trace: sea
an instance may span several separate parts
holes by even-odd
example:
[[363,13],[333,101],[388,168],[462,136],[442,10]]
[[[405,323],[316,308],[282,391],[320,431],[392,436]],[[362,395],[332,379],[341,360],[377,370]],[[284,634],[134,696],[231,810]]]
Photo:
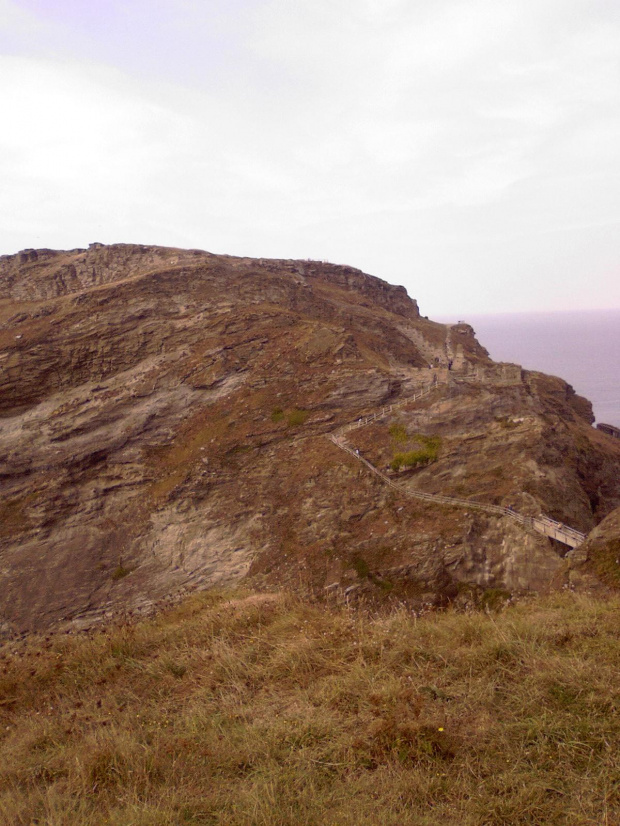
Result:
[[485,347],[494,361],[518,363],[527,369],[539,371],[560,377],[572,385],[576,392],[592,402],[596,423],[605,423],[620,427],[620,309],[545,313],[514,313],[464,316],[460,319],[448,317],[434,319],[448,323],[463,320],[472,326],[481,345]]

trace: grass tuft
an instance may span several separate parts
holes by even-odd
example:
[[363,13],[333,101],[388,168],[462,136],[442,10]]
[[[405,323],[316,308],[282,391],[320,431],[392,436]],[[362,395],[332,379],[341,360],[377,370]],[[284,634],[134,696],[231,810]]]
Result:
[[301,409],[294,409],[288,414],[287,421],[287,425],[290,427],[295,427],[303,425],[309,417],[309,411]]
[[131,569],[123,565],[121,561],[112,573],[112,580],[117,581],[123,579],[131,573]]
[[[426,436],[422,434],[417,434],[410,438],[420,445],[417,449],[396,453],[390,465],[392,471],[398,471],[402,468],[411,468],[428,464],[437,460],[441,446],[441,437],[437,436]],[[395,441],[406,441],[406,439],[395,439]]]
[[272,422],[277,423],[283,420],[285,416],[284,410],[281,407],[277,406],[273,408],[270,418]]

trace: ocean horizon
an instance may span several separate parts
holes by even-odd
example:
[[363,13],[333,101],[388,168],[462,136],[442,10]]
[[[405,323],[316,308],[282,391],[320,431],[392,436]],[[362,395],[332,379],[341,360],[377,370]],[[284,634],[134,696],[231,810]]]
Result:
[[445,323],[454,323],[460,319],[474,327],[478,341],[488,350],[493,360],[520,364],[524,368],[558,376],[572,385],[576,392],[592,402],[596,423],[608,423],[620,428],[620,309],[587,311],[483,314],[464,315],[459,318],[443,316],[436,319]]

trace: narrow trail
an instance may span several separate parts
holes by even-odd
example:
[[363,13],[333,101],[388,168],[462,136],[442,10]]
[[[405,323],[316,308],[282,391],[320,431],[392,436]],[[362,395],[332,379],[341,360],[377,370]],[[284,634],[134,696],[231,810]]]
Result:
[[[354,448],[345,443],[344,434],[365,426],[388,415],[396,409],[412,403],[430,395],[437,386],[438,382],[426,387],[405,400],[385,407],[379,412],[359,419],[342,427],[337,434],[329,434],[330,440],[338,447],[360,462],[385,483],[403,495],[441,505],[461,507],[507,517],[525,527],[565,544],[572,549],[580,546],[585,541],[585,535],[546,516],[531,517],[523,515],[510,508],[477,502],[469,499],[432,494],[407,488],[399,484],[377,468]],[[450,383],[446,380],[441,383]]]
[[404,400],[385,406],[378,412],[365,417],[360,418],[339,428],[339,433],[346,433],[365,426],[372,422],[388,415],[395,410],[426,397],[430,395],[435,388],[442,384],[449,384],[448,380],[444,378],[436,378],[435,382],[430,383],[412,396]]

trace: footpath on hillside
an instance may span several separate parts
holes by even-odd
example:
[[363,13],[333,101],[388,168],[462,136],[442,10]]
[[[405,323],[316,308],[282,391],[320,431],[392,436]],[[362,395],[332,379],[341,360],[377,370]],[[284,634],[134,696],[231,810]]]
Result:
[[585,540],[584,534],[559,522],[543,514],[536,517],[526,516],[511,508],[479,502],[469,499],[433,494],[405,487],[395,481],[376,467],[367,459],[360,454],[359,450],[347,444],[345,435],[389,415],[398,408],[407,406],[427,397],[442,383],[449,384],[449,379],[440,379],[436,377],[434,382],[417,391],[413,396],[385,407],[373,414],[358,419],[341,427],[336,434],[329,434],[330,440],[338,447],[360,462],[385,483],[405,496],[438,504],[477,510],[511,519],[526,528],[532,529],[538,533],[556,540],[572,549],[579,547]]

